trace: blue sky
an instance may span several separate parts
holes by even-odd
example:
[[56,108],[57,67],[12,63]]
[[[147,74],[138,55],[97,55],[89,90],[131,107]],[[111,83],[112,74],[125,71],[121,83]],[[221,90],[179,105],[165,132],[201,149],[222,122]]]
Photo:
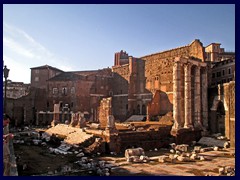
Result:
[[30,68],[40,66],[47,64],[54,67],[67,71],[90,70],[99,69],[112,66],[114,61],[114,53],[123,50],[127,51],[131,56],[140,57],[149,54],[187,45],[195,39],[200,39],[204,46],[214,42],[221,43],[223,48],[227,51],[235,51],[235,5],[225,4],[221,5],[217,4],[203,4],[199,5],[195,4],[189,5],[185,4],[173,5],[172,4],[166,5],[161,4],[149,5],[125,4],[127,5],[82,5],[84,4],[74,5],[66,4],[60,5],[52,4],[45,5],[3,4],[3,56],[4,62],[10,70],[9,80],[30,83]]

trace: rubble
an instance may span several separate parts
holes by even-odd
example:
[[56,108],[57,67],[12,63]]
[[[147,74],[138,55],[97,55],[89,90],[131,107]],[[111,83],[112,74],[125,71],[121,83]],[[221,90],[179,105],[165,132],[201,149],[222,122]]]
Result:
[[197,153],[199,153],[201,149],[201,146],[194,146],[194,147],[193,151]]
[[141,148],[134,148],[132,149],[126,149],[125,152],[125,157],[128,158],[131,156],[138,156],[145,155],[145,153],[143,149]]
[[212,147],[208,147],[204,148],[201,148],[200,150],[201,154],[202,152],[213,151],[215,149]]
[[224,174],[228,176],[235,176],[235,168],[228,166],[226,166],[225,169]]
[[163,155],[159,157],[158,160],[158,161],[162,163],[166,162],[169,157],[167,155]]
[[148,156],[145,156],[145,153],[143,149],[141,148],[134,148],[132,149],[126,149],[125,152],[125,157],[128,163],[129,162],[148,162],[149,160]]
[[178,156],[177,159],[178,161],[183,162],[188,162],[190,159],[187,157],[182,156]]

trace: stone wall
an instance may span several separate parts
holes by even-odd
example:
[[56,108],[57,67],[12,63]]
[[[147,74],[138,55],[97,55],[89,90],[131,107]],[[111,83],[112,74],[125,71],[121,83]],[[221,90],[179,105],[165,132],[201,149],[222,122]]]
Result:
[[210,132],[213,133],[219,133],[219,132],[226,136],[230,140],[231,144],[231,146],[235,147],[235,81],[231,81],[231,82],[223,84],[224,85],[219,85],[218,88],[210,88],[209,91],[210,96],[209,97],[210,117],[209,121],[210,127]]
[[164,92],[168,92],[169,99],[172,100],[173,88],[173,66],[175,57],[189,57],[192,59],[199,59],[200,61],[204,61],[205,57],[204,53],[204,49],[201,42],[199,40],[195,40],[189,45],[178,48],[149,55],[142,57],[141,58],[146,61],[145,64],[146,85],[146,89],[147,89],[152,92],[157,91],[155,90],[160,90]]
[[141,57],[142,59],[147,60],[152,60],[167,59],[172,59],[175,57],[192,57],[204,61],[205,57],[204,47],[203,46],[201,42],[197,39],[190,43],[189,45],[173,49],[157,53],[148,55]]
[[173,88],[172,90],[173,84],[173,78],[172,80],[173,74],[173,70],[172,72],[173,66],[173,60],[161,59],[147,59],[145,65],[146,84],[146,89],[147,89],[152,92],[159,90],[166,92],[171,92],[172,94]]
[[201,131],[197,130],[193,131],[189,129],[181,129],[178,133],[173,135],[175,138],[175,143],[178,144],[189,144],[189,146],[192,142],[193,141],[199,141],[202,136],[201,135]]
[[168,146],[170,142],[170,134],[171,126],[166,126],[168,127],[160,127],[159,130],[153,130],[141,132],[134,131],[130,132],[119,132],[119,144],[121,145],[120,148],[121,152],[123,152],[126,150],[124,149],[135,147],[141,147],[145,150],[152,150],[155,148],[168,147]]
[[235,108],[235,81],[231,81],[231,82],[224,84],[224,90],[223,88],[225,103],[226,101],[227,110],[225,110],[225,136],[227,137],[231,140],[234,145],[235,143]]
[[114,95],[123,94],[128,94],[129,80],[130,73],[129,70],[129,66],[128,64],[126,65],[121,66],[115,67],[117,66],[113,67],[113,93]]

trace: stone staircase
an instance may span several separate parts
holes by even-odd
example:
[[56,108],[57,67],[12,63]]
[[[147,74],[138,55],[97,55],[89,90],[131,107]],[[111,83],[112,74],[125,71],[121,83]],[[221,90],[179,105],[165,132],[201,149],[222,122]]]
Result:
[[83,129],[73,127],[63,124],[59,124],[45,131],[47,133],[50,135],[55,134],[55,135],[66,136],[65,140],[64,138],[64,142],[65,142],[72,145],[77,144],[79,144],[78,145],[90,140],[94,137],[93,136],[92,134],[88,134],[82,130]]

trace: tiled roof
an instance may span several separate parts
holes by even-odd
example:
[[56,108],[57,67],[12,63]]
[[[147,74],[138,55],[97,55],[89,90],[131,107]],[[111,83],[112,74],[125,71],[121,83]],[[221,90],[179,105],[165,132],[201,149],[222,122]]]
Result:
[[85,78],[83,76],[78,74],[74,72],[64,72],[60,74],[55,76],[55,77],[52,78],[47,81],[63,81],[76,80]]
[[33,67],[29,69],[45,69],[49,68],[50,69],[59,71],[63,72],[65,72],[57,68],[47,65],[42,65],[44,66]]

